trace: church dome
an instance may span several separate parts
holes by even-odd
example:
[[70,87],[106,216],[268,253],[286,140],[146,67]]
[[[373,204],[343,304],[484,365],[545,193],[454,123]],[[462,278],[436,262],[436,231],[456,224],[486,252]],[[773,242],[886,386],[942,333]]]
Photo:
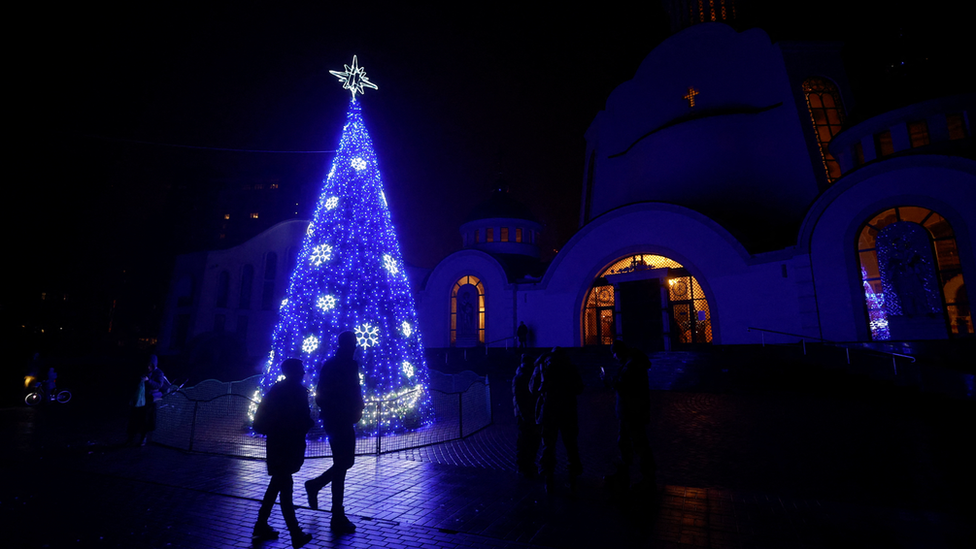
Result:
[[473,248],[495,255],[528,256],[536,259],[540,255],[536,240],[542,227],[528,208],[509,194],[506,187],[500,186],[492,192],[491,198],[474,207],[460,229],[464,248]]
[[517,200],[505,188],[498,188],[493,191],[489,199],[479,204],[473,208],[465,220],[465,223],[485,219],[500,218],[528,220],[533,222],[537,221],[529,208]]

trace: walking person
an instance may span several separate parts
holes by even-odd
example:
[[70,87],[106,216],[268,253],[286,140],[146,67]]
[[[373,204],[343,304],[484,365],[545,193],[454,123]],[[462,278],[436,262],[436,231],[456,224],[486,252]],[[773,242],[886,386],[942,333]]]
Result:
[[547,492],[552,494],[555,488],[554,477],[556,462],[556,443],[561,434],[569,462],[570,486],[576,491],[578,478],[582,473],[582,466],[578,445],[579,426],[577,408],[577,397],[582,391],[584,387],[579,371],[570,361],[564,348],[553,348],[550,356],[537,365],[533,373],[530,383],[531,390],[538,398],[536,405],[536,420],[541,429],[542,443],[543,447],[540,468],[545,481]]
[[301,530],[296,517],[293,501],[293,474],[299,471],[303,465],[306,446],[306,435],[313,425],[310,413],[307,390],[302,383],[305,371],[301,360],[290,358],[284,361],[281,366],[285,379],[275,384],[264,397],[256,412],[253,427],[259,433],[266,435],[267,468],[271,479],[264,495],[253,532],[254,537],[260,540],[278,539],[280,533],[267,523],[276,499],[280,495],[281,512],[289,530],[293,547],[301,547],[312,539],[311,535]]
[[615,473],[608,477],[609,484],[618,486],[623,490],[628,490],[630,483],[630,470],[635,453],[640,460],[640,467],[643,483],[655,486],[656,464],[648,442],[647,431],[650,414],[650,392],[647,375],[652,363],[642,351],[627,346],[623,341],[617,340],[611,346],[612,354],[621,366],[616,375],[607,375],[601,368],[601,376],[606,384],[616,392],[616,410],[618,418],[618,446],[621,457],[621,462]]
[[344,483],[347,471],[354,464],[355,448],[355,424],[360,421],[365,407],[359,378],[358,364],[354,359],[356,340],[354,332],[345,331],[338,336],[338,347],[334,356],[322,365],[316,390],[316,400],[333,455],[333,466],[319,476],[305,482],[309,505],[313,509],[318,509],[318,492],[327,484],[332,484],[332,515],[330,526],[334,533],[352,533],[357,527],[347,518],[344,508]]

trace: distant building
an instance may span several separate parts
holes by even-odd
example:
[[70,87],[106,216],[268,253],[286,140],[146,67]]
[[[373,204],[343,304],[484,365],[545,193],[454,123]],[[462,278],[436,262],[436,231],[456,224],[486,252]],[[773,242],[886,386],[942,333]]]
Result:
[[[651,352],[691,344],[742,344],[759,342],[750,327],[837,341],[924,340],[973,336],[973,326],[964,276],[976,276],[976,174],[971,121],[976,96],[969,94],[922,102],[849,124],[846,117],[854,102],[836,44],[773,43],[760,28],[739,32],[724,23],[699,22],[666,39],[646,57],[633,79],[616,87],[588,130],[580,228],[549,264],[540,264],[536,238],[542,227],[528,209],[499,190],[460,227],[463,248],[443,259],[418,285],[415,295],[425,344],[432,347],[509,345],[521,320],[530,328],[530,347],[606,345],[620,337]],[[184,258],[178,266],[162,345],[172,348],[205,332],[236,331],[244,318],[248,354],[259,356],[268,346],[274,311],[263,307],[267,253],[275,253],[281,262],[273,283],[283,285],[290,253],[300,245],[305,225],[296,221],[282,224],[232,250]],[[249,307],[238,306],[247,293]]]

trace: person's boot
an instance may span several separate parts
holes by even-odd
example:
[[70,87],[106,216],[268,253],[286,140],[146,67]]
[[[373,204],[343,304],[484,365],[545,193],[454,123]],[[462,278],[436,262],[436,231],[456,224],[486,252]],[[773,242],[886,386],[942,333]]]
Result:
[[280,533],[269,525],[266,521],[259,521],[255,525],[252,533],[253,537],[260,541],[279,539]]
[[297,527],[290,530],[290,534],[292,546],[297,549],[303,546],[312,540],[312,535],[301,530],[301,529]]
[[347,517],[343,509],[336,511],[334,509],[330,523],[330,527],[333,532],[337,534],[341,534],[352,533],[356,531],[356,526]]
[[307,494],[309,506],[311,509],[316,510],[318,509],[318,502],[317,497],[318,493],[321,488],[314,480],[307,480],[304,484]]

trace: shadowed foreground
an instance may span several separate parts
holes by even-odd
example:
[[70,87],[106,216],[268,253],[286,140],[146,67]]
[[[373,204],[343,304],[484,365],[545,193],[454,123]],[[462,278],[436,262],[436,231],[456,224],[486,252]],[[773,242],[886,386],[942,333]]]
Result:
[[[611,496],[601,481],[615,456],[612,394],[591,383],[580,400],[581,440],[585,470],[577,495],[564,488],[551,498],[537,481],[521,479],[514,473],[514,426],[505,379],[493,383],[495,424],[467,439],[379,456],[359,456],[347,477],[346,512],[360,530],[340,539],[328,532],[329,512],[308,509],[302,483],[330,466],[331,458],[310,459],[295,477],[299,522],[315,537],[306,547],[580,547],[603,546],[686,547],[962,547],[973,540],[965,517],[972,517],[973,454],[965,442],[974,420],[972,403],[909,393],[875,391],[864,393],[767,390],[718,393],[655,391],[651,440],[659,465],[658,487],[638,489],[629,497]],[[252,543],[251,531],[267,479],[264,461],[182,452],[164,447],[122,448],[124,417],[116,406],[98,405],[79,395],[68,405],[0,410],[5,443],[0,478],[0,512],[11,547],[289,547],[287,533],[278,541]],[[284,529],[277,511],[272,516],[272,526]],[[329,509],[329,496],[323,491],[319,506]],[[565,461],[562,455],[557,474],[565,478]]]

